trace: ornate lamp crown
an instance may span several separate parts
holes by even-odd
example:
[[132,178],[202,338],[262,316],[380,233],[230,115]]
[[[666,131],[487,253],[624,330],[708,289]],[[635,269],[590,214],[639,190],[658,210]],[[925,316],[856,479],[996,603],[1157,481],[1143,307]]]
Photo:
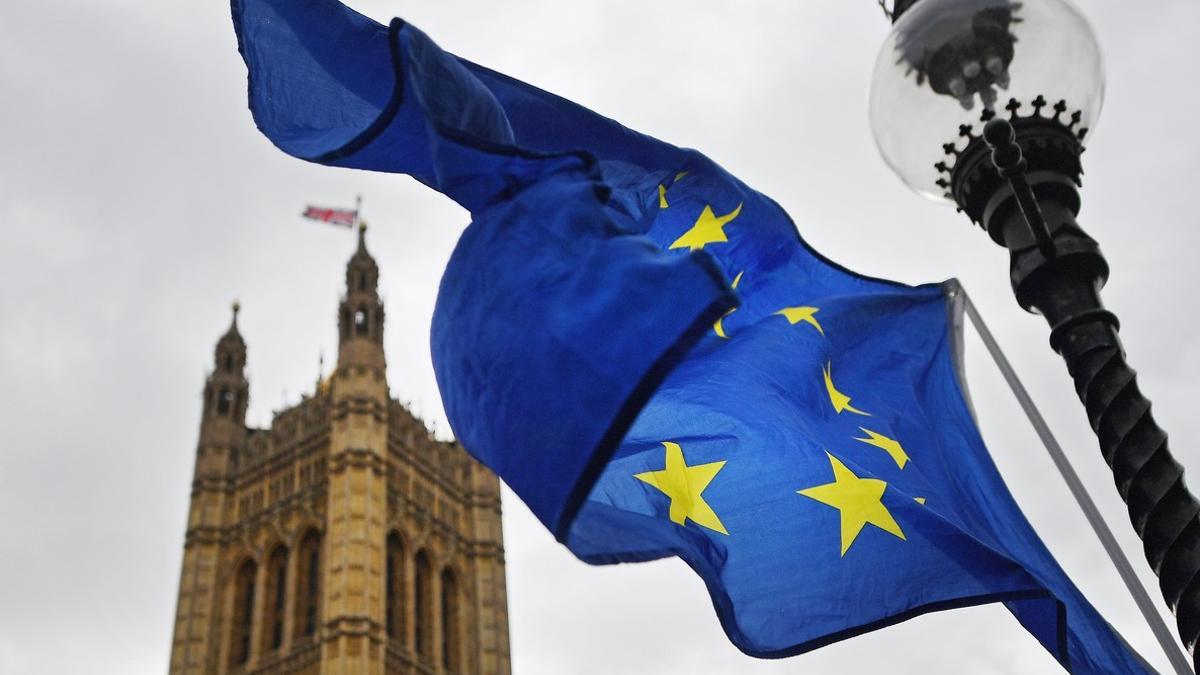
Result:
[[[1077,110],[1064,118],[1069,108],[1065,100],[1059,100],[1051,106],[1043,96],[1039,95],[1030,102],[1032,113],[1025,116],[1018,115],[1023,104],[1015,98],[1009,100],[1005,108],[1031,175],[1048,172],[1067,178],[1077,186],[1081,186],[1082,168],[1080,157],[1084,149],[1082,142],[1089,129],[1081,125],[1082,113]],[[959,128],[959,137],[967,141],[959,148],[957,140],[941,145],[947,160],[937,162],[933,168],[940,174],[935,184],[946,190],[944,196],[952,200],[977,224],[981,224],[990,202],[997,196],[1006,182],[992,163],[990,148],[982,136],[974,133],[974,125],[962,124]],[[986,123],[998,114],[991,108],[982,111],[979,122]],[[1048,107],[1053,115],[1042,113]]]

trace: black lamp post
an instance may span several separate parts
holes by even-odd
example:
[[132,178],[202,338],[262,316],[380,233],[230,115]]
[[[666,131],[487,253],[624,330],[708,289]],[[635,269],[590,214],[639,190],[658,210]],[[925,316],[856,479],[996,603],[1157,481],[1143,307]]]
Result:
[[896,0],[891,13],[894,27],[879,55],[871,85],[870,114],[875,139],[885,160],[911,188],[932,198],[951,201],[1011,254],[1010,280],[1020,306],[1045,317],[1051,328],[1050,345],[1063,356],[1144,549],[1147,561],[1158,576],[1163,597],[1176,616],[1179,635],[1196,665],[1200,620],[1200,504],[1184,485],[1183,470],[1168,451],[1166,434],[1150,416],[1150,402],[1141,394],[1118,337],[1118,319],[1103,307],[1099,293],[1108,277],[1108,266],[1098,246],[1077,223],[1084,139],[1097,120],[1103,98],[1103,71],[1099,46],[1081,13],[1066,0]]

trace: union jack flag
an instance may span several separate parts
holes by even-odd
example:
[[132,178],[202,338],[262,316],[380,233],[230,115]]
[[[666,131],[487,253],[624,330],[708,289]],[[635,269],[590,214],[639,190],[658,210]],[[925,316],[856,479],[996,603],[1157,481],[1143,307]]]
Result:
[[352,227],[357,220],[358,211],[356,210],[324,208],[308,205],[302,215],[306,218],[316,220],[343,227]]

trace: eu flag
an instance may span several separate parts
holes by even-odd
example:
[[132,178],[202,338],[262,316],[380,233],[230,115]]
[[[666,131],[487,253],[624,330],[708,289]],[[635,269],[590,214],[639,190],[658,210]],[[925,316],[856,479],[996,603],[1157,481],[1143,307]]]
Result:
[[448,54],[400,19],[385,27],[331,0],[232,0],[234,22],[249,73],[249,103],[261,131],[286,153],[321,164],[409,174],[464,206],[473,216],[442,279],[431,336],[435,369],[448,417],[463,446],[498,473],[577,557],[598,564],[678,556],[704,579],[723,627],[740,650],[766,658],[794,654],[931,611],[999,601],[1071,672],[1141,672],[1144,667],[1059,568],[1010,497],[975,428],[957,365],[960,314],[951,283],[912,287],[857,275],[807,247],[785,211],[701,154],[646,137],[564,99]]

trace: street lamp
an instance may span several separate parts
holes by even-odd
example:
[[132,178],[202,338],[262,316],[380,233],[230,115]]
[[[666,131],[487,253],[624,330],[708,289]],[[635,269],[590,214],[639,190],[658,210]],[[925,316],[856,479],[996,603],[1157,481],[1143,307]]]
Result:
[[894,25],[877,59],[870,92],[870,121],[882,157],[910,188],[932,199],[951,201],[1011,254],[1010,280],[1018,302],[1026,310],[1043,315],[1051,327],[1050,345],[1064,358],[1150,564],[1158,576],[1163,596],[1176,616],[1179,635],[1196,664],[1200,614],[1200,504],[1184,485],[1182,469],[1168,451],[1166,434],[1150,416],[1150,403],[1140,392],[1119,340],[1117,317],[1103,308],[1099,293],[1108,277],[1108,266],[1098,246],[1074,220],[1080,209],[1081,155],[1102,107],[1104,84],[1101,53],[1094,35],[1080,11],[1066,0],[896,0],[890,12]]

